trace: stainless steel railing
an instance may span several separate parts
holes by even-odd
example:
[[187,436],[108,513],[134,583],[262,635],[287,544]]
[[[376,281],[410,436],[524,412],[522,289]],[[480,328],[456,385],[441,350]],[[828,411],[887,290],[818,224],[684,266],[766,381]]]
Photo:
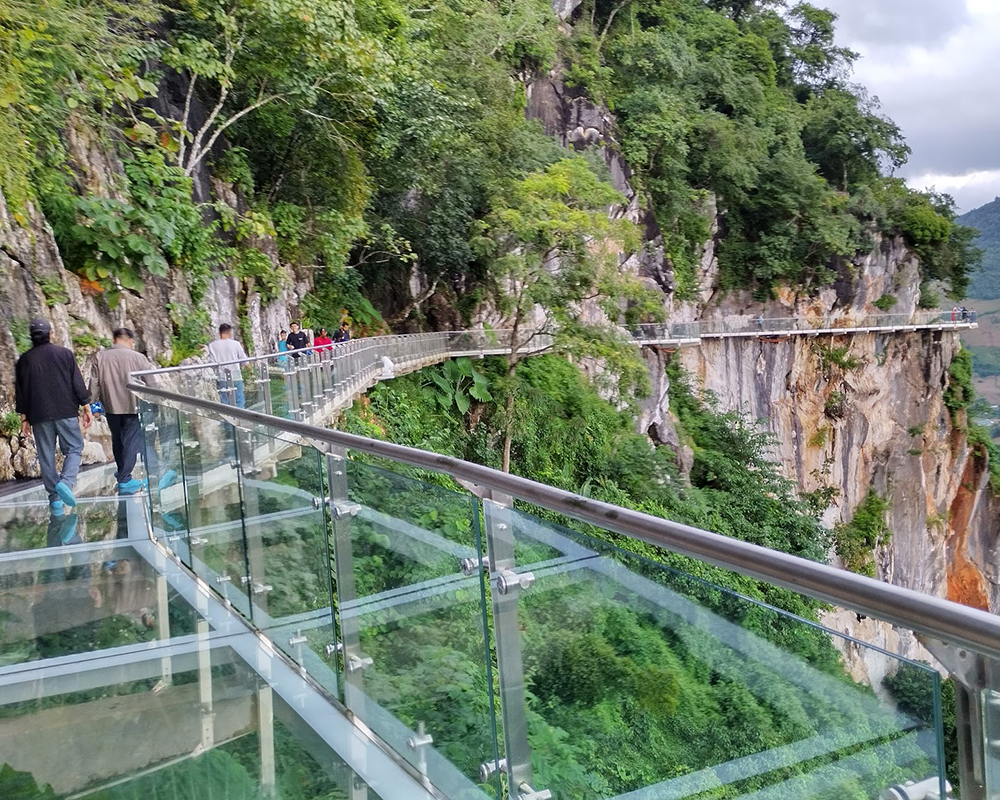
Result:
[[892,623],[992,658],[1000,658],[1000,618],[992,614],[749,543],[596,500],[448,456],[340,432],[155,387],[134,380],[128,385],[139,397],[188,410],[199,410],[219,415],[238,425],[260,426],[342,448],[346,448],[447,475],[462,483],[515,498],[688,556]]

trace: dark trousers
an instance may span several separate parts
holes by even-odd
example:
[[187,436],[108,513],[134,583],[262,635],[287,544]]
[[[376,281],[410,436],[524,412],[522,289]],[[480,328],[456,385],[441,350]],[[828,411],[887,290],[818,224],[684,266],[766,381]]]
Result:
[[117,468],[116,477],[119,483],[126,483],[132,479],[132,473],[135,468],[137,457],[143,445],[142,433],[138,414],[116,414],[106,413],[111,434],[113,454]]

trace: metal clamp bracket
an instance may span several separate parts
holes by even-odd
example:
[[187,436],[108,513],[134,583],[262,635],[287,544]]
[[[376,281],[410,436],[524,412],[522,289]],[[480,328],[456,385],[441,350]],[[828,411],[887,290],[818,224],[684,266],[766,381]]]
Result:
[[354,655],[348,655],[346,668],[349,673],[353,673],[362,671],[374,665],[374,660],[370,657]]
[[362,509],[361,504],[340,501],[331,504],[333,515],[335,519],[341,519],[356,516]]
[[495,762],[485,762],[480,765],[479,774],[480,783],[485,783],[498,771],[506,775],[507,771],[507,762],[506,758],[501,758]]
[[471,576],[475,574],[479,571],[480,565],[484,570],[488,570],[490,566],[490,562],[488,556],[484,556],[480,558],[463,558],[459,560],[459,565],[462,573],[466,576]]
[[531,572],[517,573],[509,569],[505,569],[497,576],[496,583],[497,590],[501,595],[505,595],[515,588],[528,589],[535,581],[535,575]]
[[518,787],[518,800],[551,800],[552,796],[552,791],[547,789],[536,792],[527,782],[522,782]]

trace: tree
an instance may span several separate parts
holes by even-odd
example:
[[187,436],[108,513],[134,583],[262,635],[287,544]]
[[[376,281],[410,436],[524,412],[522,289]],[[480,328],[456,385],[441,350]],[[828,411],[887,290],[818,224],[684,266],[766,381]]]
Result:
[[[190,176],[228,128],[249,114],[268,105],[283,103],[324,122],[323,130],[346,147],[354,146],[346,132],[347,123],[370,113],[391,64],[378,43],[361,33],[351,4],[336,0],[183,0],[171,40],[162,57],[165,64],[188,78],[180,119],[175,121],[179,136],[177,159],[186,174]],[[204,119],[197,115],[194,100],[196,93],[208,103]]]
[[788,50],[792,60],[792,71],[797,83],[810,90],[841,85],[846,78],[854,61],[858,58],[858,53],[835,44],[835,23],[838,15],[826,9],[817,7],[805,2],[800,2],[791,9],[785,21],[789,36]]
[[[618,342],[607,320],[614,322],[623,316],[627,302],[639,304],[627,310],[632,316],[653,310],[639,281],[619,272],[619,253],[635,243],[632,223],[608,217],[610,208],[624,200],[613,187],[599,179],[581,157],[563,159],[545,169],[533,172],[517,183],[508,196],[500,198],[487,222],[494,255],[495,304],[510,325],[508,378],[513,379],[524,349],[543,334],[553,337],[552,349],[609,359],[623,367],[632,356],[627,344]],[[502,468],[509,472],[513,426],[514,392],[508,387]],[[596,304],[606,319],[593,308],[586,309],[587,303]]]
[[862,87],[852,87],[851,91],[844,89],[828,89],[810,96],[805,108],[806,121],[801,133],[807,158],[818,166],[820,172],[828,181],[846,191],[854,184],[872,182],[886,169],[890,172],[904,164],[911,151],[897,125],[887,117],[878,113],[879,104],[877,98],[869,97]]

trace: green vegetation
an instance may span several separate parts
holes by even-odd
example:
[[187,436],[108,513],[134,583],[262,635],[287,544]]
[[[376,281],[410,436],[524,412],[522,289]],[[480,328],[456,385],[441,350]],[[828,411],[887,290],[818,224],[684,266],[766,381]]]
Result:
[[[562,796],[590,799],[619,794],[810,737],[820,719],[839,730],[870,725],[872,740],[890,741],[895,734],[861,705],[870,692],[847,681],[827,635],[802,621],[746,601],[749,596],[814,620],[820,606],[794,594],[605,531],[588,528],[527,507],[541,519],[516,518],[518,562],[525,565],[557,556],[553,549],[527,533],[535,524],[606,556],[672,593],[674,609],[692,601],[703,609],[695,626],[656,611],[621,585],[599,579],[541,582],[519,600],[519,627],[528,693],[528,732],[537,782]],[[572,364],[550,355],[526,360],[518,369],[511,471],[596,497],[815,559],[825,558],[828,541],[811,504],[799,500],[765,455],[771,441],[743,416],[714,412],[711,398],[696,395],[677,366],[670,365],[671,403],[681,422],[679,433],[694,457],[689,483],[679,478],[672,451],[634,433],[629,416],[600,398]],[[474,774],[488,745],[481,640],[475,637],[475,600],[460,596],[450,605],[405,620],[381,619],[362,631],[362,650],[382,666],[366,676],[366,692],[412,727],[421,720],[434,732],[436,745],[466,774]],[[439,388],[417,374],[378,385],[344,419],[346,429],[498,466],[506,421],[506,361],[495,357],[481,363],[495,400],[472,400],[468,412],[427,398]],[[352,499],[463,545],[473,544],[469,497],[378,470],[361,459],[350,462]],[[453,565],[410,554],[388,527],[361,522],[352,531],[355,574],[361,594],[398,588],[452,573]],[[731,622],[781,649],[778,661],[733,653],[706,628]],[[724,790],[737,795],[806,773],[827,760],[820,759],[747,779]],[[804,691],[773,670],[778,662],[809,663],[811,682],[831,680],[822,691]],[[822,706],[829,697],[845,698],[854,712]],[[924,672],[924,690],[933,697],[935,675]],[[879,763],[886,776],[899,774],[890,758]],[[424,475],[436,484],[449,484],[446,478]]]
[[973,274],[969,289],[969,296],[976,299],[993,299],[1000,298],[1000,197],[957,218],[960,224],[976,230],[978,237],[973,243],[983,251],[982,271]]
[[888,311],[896,305],[897,299],[895,295],[888,294],[884,294],[872,303],[873,305],[881,311]]
[[818,356],[824,372],[828,374],[831,372],[831,367],[835,367],[844,372],[856,370],[860,367],[862,362],[857,356],[851,355],[851,343],[837,348],[831,344],[825,347],[821,345],[814,345],[814,351]]
[[953,423],[957,421],[958,413],[968,407],[972,402],[975,396],[974,389],[972,385],[972,372],[973,356],[969,349],[962,347],[955,355],[949,368],[949,379],[943,395],[944,404],[949,410]]
[[838,419],[843,418],[846,412],[846,405],[847,397],[845,392],[838,391],[834,391],[830,393],[824,405],[824,412],[827,417]]
[[887,545],[891,537],[891,532],[886,521],[886,513],[890,507],[890,502],[871,489],[865,499],[856,509],[853,517],[850,522],[837,524],[834,529],[833,540],[836,552],[848,570],[871,577],[875,577],[875,549]]
[[20,416],[16,411],[8,411],[0,415],[0,435],[8,437],[16,435],[20,432],[21,425]]
[[[613,112],[616,142],[653,231],[661,234],[675,293],[684,298],[694,290],[695,266],[716,211],[721,213],[719,256],[724,284],[768,295],[779,284],[820,287],[877,231],[903,236],[920,257],[926,283],[959,297],[977,260],[972,230],[958,225],[949,198],[912,192],[889,173],[909,154],[898,128],[848,75],[856,54],[836,43],[833,14],[806,3],[705,3],[701,0],[644,0],[618,5],[586,0],[563,30],[544,1],[415,4],[407,0],[235,2],[180,0],[167,12],[149,0],[54,0],[41,4],[12,0],[0,12],[0,164],[0,185],[19,223],[26,224],[27,202],[37,200],[52,225],[67,267],[81,277],[81,288],[115,305],[122,291],[141,293],[148,278],[181,273],[197,305],[213,272],[237,279],[239,303],[276,300],[287,274],[310,276],[316,288],[302,310],[317,321],[345,311],[363,333],[394,325],[456,327],[488,300],[515,319],[536,302],[567,335],[559,346],[614,357],[614,343],[576,325],[580,297],[594,299],[617,320],[649,318],[653,311],[640,286],[618,274],[619,253],[637,248],[637,231],[606,209],[621,202],[602,154],[578,141],[576,154],[559,147],[526,114],[525,76],[544,75],[558,64],[575,93]],[[122,174],[95,190],[80,148],[109,149],[123,164]],[[236,212],[231,193],[207,180],[206,167],[237,189]],[[609,131],[592,129],[588,141],[607,139]]]
[[[912,715],[928,724],[934,724],[934,696],[928,690],[926,672],[930,665],[901,662],[895,674],[887,675],[882,684],[892,693],[901,711]],[[944,752],[947,778],[955,788],[960,790],[958,740],[956,718],[956,703],[954,678],[948,678],[941,683],[942,721],[945,735]]]

